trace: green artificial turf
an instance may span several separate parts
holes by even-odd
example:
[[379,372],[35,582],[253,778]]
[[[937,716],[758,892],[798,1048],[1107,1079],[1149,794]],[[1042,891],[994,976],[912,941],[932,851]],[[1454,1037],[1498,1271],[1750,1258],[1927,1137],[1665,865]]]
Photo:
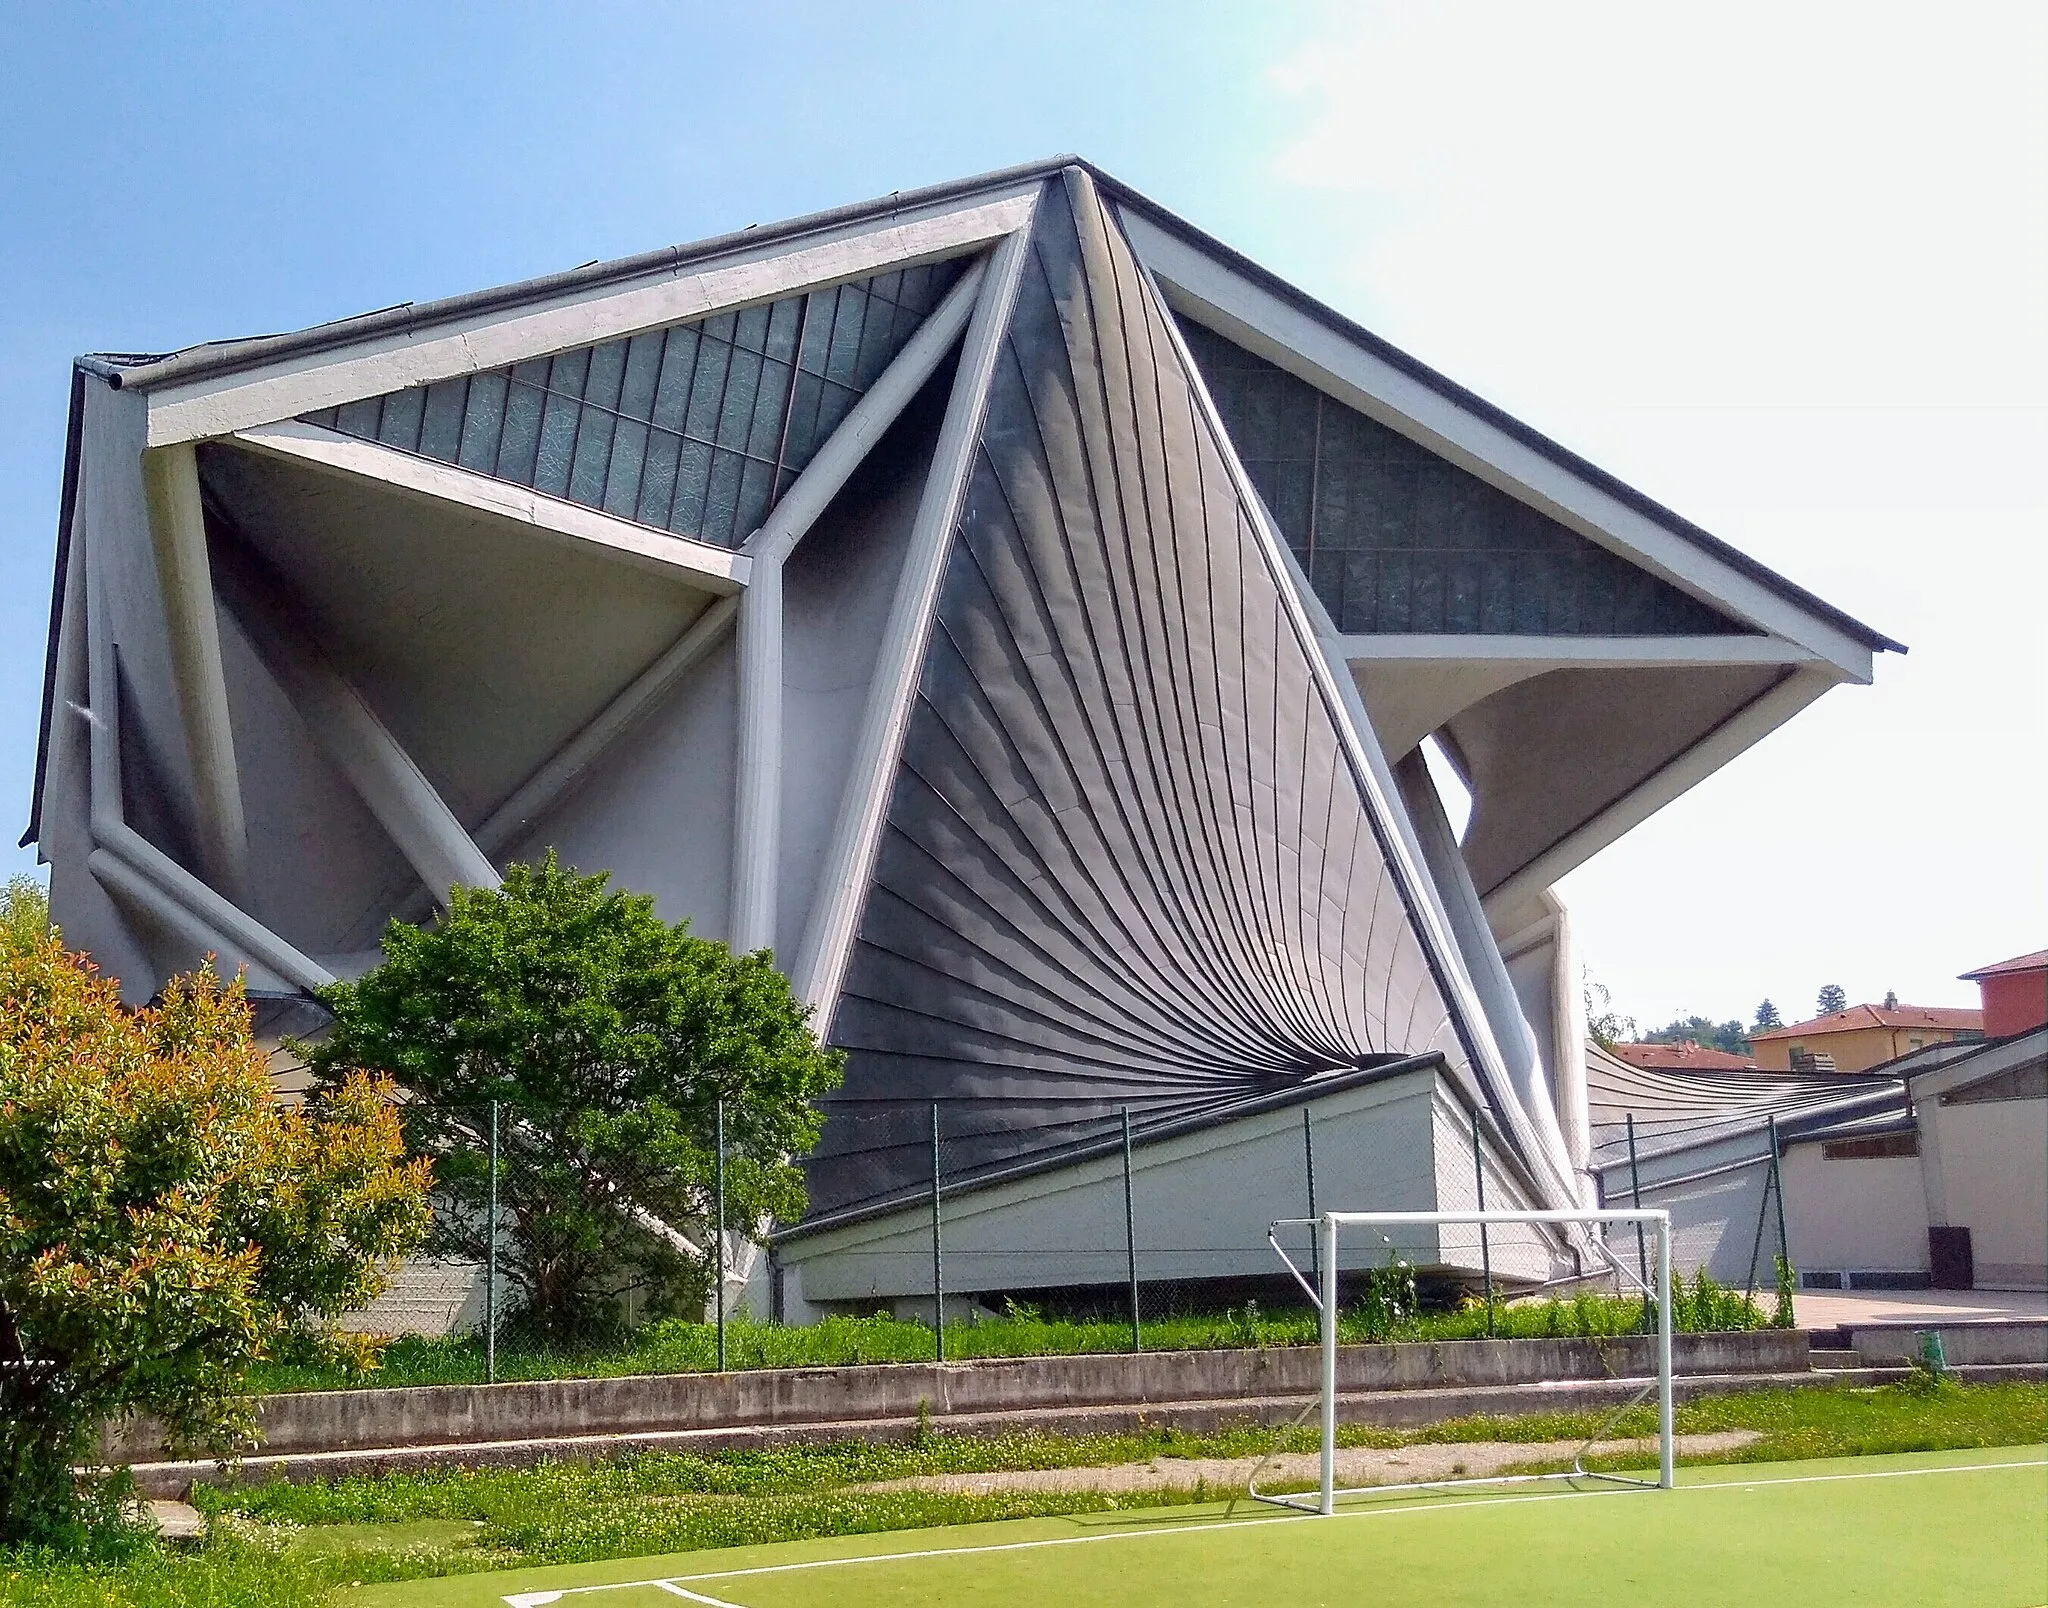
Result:
[[[1118,1604],[1120,1608],[1196,1608],[1242,1604],[1564,1607],[1602,1600],[1678,1608],[1797,1603],[1803,1608],[1893,1604],[1927,1608],[2027,1608],[2048,1596],[2048,1464],[2040,1447],[1729,1467],[1688,1471],[1677,1492],[1534,1490],[1360,1499],[1335,1519],[1289,1518],[1259,1523],[1212,1508],[1165,1514],[1092,1516],[726,1552],[365,1588],[342,1597],[349,1608],[484,1608],[516,1593],[563,1592],[559,1608],[631,1608],[686,1600],[651,1583],[665,1577],[703,1598],[747,1608],[785,1608],[828,1601],[838,1608],[929,1602],[972,1608],[1053,1602]],[[601,1584],[614,1588],[581,1596],[574,1588]]]
[[[1089,1534],[1102,1525],[1178,1523],[1234,1491],[1155,1493],[866,1491],[850,1486],[918,1474],[1099,1465],[1168,1457],[1244,1457],[1285,1444],[1308,1450],[1314,1435],[1241,1426],[1204,1434],[1159,1430],[1099,1435],[926,1436],[912,1442],[795,1446],[705,1455],[654,1454],[522,1470],[457,1470],[195,1493],[216,1518],[204,1547],[188,1550],[111,1536],[96,1562],[0,1553],[0,1608],[152,1608],[159,1604],[212,1608],[303,1608],[360,1601],[351,1582],[396,1582],[559,1564],[631,1581],[659,1571],[647,1559],[783,1543],[832,1549],[902,1547],[902,1534],[946,1525],[955,1537],[1003,1519]],[[1920,1383],[1866,1390],[1831,1388],[1713,1398],[1680,1408],[1680,1432],[1746,1427],[1761,1434],[1754,1444],[1697,1461],[1738,1462],[2038,1444],[2048,1437],[2048,1385],[1964,1386]],[[1594,1433],[1604,1414],[1546,1414],[1513,1419],[1472,1418],[1407,1432],[1347,1425],[1340,1437],[1348,1444],[1576,1439]],[[1630,1415],[1615,1432],[1648,1433],[1648,1416]]]

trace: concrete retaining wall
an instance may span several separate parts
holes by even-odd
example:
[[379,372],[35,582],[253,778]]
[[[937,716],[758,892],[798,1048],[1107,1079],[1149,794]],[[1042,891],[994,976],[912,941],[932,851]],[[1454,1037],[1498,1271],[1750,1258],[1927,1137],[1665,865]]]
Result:
[[1931,1331],[1941,1334],[1945,1358],[1953,1365],[2048,1363],[2048,1319],[2022,1319],[2006,1321],[1974,1321],[1954,1324],[1892,1324],[1843,1326],[1851,1346],[1865,1365],[1881,1366],[1915,1362],[1921,1355],[1922,1337]]
[[[292,1394],[267,1397],[258,1408],[266,1454],[276,1454],[831,1422],[1000,1414],[1052,1409],[1227,1401],[1315,1394],[1320,1353],[1308,1347],[986,1360],[953,1364],[910,1364]],[[1654,1371],[1653,1340],[1638,1336],[1604,1340],[1540,1339],[1344,1347],[1339,1353],[1339,1387],[1345,1393],[1489,1387],[1647,1375]],[[1673,1366],[1681,1374],[1766,1374],[1806,1369],[1808,1338],[1798,1331],[1676,1336]],[[160,1454],[146,1426],[138,1426],[109,1449],[114,1461],[143,1461]]]

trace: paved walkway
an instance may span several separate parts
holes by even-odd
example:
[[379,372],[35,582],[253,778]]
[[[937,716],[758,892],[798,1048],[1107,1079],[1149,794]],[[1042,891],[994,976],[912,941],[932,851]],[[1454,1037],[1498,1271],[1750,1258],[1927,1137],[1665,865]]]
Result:
[[1955,1322],[2048,1317],[2048,1291],[1799,1291],[1793,1300],[1798,1327],[1825,1330],[1846,1324]]

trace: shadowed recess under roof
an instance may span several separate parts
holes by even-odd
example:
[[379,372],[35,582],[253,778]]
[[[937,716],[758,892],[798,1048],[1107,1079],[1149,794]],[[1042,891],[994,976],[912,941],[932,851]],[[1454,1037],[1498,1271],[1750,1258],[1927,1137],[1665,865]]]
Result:
[[304,416],[305,421],[461,467],[723,548],[742,544],[960,275],[963,259],[916,267],[426,386],[414,387]]
[[994,377],[846,978],[829,1030],[848,1067],[807,1170],[815,1212],[903,1197],[931,1179],[931,1101],[942,1101],[949,1177],[1045,1158],[1116,1131],[1121,1106],[1146,1122],[1220,1113],[1332,1072],[1433,1051],[1471,1088],[1468,1052],[1417,931],[1313,662],[1148,283],[1084,179],[1048,188]]
[[1247,472],[1339,630],[1347,634],[1682,635],[1743,634],[1744,628],[1671,585],[1190,319],[1180,326]]

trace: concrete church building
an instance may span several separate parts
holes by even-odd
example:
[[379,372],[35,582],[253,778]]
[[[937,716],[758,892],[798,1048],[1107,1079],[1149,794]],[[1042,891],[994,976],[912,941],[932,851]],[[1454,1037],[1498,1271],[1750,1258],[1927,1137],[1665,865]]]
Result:
[[[1151,1277],[1267,1275],[1266,1222],[1301,1212],[1302,1109],[1311,1113],[1322,1205],[1436,1209],[1472,1204],[1476,1133],[1491,1204],[1560,1205],[1591,1198],[1583,1018],[1560,877],[1895,645],[1524,426],[1083,162],[1060,159],[508,287],[165,356],[83,357],[74,375],[39,766],[28,834],[49,864],[55,917],[138,1002],[211,950],[282,1014],[316,985],[372,966],[382,926],[550,847],[741,949],[771,948],[848,1067],[809,1171],[811,1215],[776,1232],[772,1300],[785,1313],[928,1294],[932,1103],[942,1112],[949,1289],[1009,1291],[1114,1283],[1123,1277],[1122,1119],[1129,1111]],[[1571,1244],[1497,1236],[1495,1270],[1524,1280],[1570,1270]],[[1472,790],[1470,826],[1455,835],[1419,745],[1431,737]],[[1476,1246],[1449,1229],[1407,1247],[1426,1263],[1472,1268]]]

